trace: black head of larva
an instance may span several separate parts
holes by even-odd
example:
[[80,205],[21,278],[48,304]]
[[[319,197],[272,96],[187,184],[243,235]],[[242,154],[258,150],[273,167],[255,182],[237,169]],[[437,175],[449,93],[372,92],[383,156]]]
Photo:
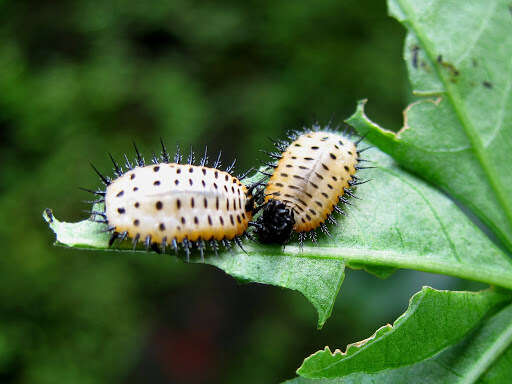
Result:
[[276,243],[283,244],[289,241],[292,233],[295,222],[292,209],[287,208],[284,203],[274,199],[270,199],[264,206],[262,213],[258,218],[256,222],[256,233],[260,241],[264,243]]

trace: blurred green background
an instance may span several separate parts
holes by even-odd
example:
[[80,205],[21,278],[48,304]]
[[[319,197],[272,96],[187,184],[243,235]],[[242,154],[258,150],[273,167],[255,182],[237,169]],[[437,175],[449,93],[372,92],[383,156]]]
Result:
[[387,127],[397,129],[401,123],[401,111],[409,96],[402,54],[404,32],[397,22],[387,17],[384,0],[314,1],[117,1],[5,0],[0,2],[0,231],[3,248],[0,257],[0,383],[276,383],[292,376],[304,357],[328,344],[335,348],[367,337],[378,327],[393,320],[406,308],[409,296],[426,283],[438,288],[462,288],[465,283],[445,277],[402,271],[384,281],[359,271],[349,271],[330,319],[322,331],[317,331],[314,308],[298,293],[261,285],[239,285],[230,277],[208,265],[187,265],[168,255],[91,252],[52,247],[53,235],[41,218],[42,209],[50,206],[61,220],[76,221],[86,217],[82,200],[90,198],[76,187],[95,187],[99,183],[89,166],[89,160],[106,172],[111,168],[106,151],[118,157],[136,141],[147,156],[157,148],[161,136],[171,148],[177,143],[201,150],[207,144],[212,154],[222,149],[226,159],[238,158],[239,171],[255,165],[265,157],[257,150],[271,148],[267,137],[282,137],[286,131],[313,122],[341,121],[352,113],[358,99],[369,97],[368,114]]

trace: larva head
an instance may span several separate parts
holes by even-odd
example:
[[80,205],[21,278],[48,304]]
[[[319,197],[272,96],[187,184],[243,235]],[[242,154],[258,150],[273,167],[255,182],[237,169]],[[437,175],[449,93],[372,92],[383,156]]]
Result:
[[262,214],[258,217],[256,233],[260,241],[264,243],[274,243],[285,244],[290,238],[295,222],[293,212],[292,210],[286,207],[286,204],[278,200],[270,199],[265,204]]

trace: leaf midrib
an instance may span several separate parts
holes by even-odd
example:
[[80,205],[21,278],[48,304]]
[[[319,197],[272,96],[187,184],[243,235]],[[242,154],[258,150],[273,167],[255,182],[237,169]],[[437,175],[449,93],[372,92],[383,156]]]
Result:
[[[502,207],[508,222],[509,227],[508,238],[512,230],[512,202],[507,199],[506,193],[496,171],[486,153],[485,147],[480,139],[476,130],[471,123],[463,106],[462,100],[456,88],[444,74],[440,70],[439,66],[433,65],[435,71],[437,75],[441,80],[445,88],[447,96],[468,138],[471,143],[475,154],[482,167],[485,175],[499,203]],[[431,63],[435,63],[434,50],[431,43],[424,33],[417,28],[417,24],[414,17],[414,13],[403,0],[396,0],[409,21],[409,27],[415,34],[419,43],[423,48]],[[507,245],[512,251],[509,241]]]
[[[472,369],[465,374],[458,382],[458,384],[472,384],[477,382],[480,378],[490,367],[493,363],[497,361],[512,343],[512,322],[500,334],[495,340],[476,361]],[[508,308],[504,310],[511,310]]]

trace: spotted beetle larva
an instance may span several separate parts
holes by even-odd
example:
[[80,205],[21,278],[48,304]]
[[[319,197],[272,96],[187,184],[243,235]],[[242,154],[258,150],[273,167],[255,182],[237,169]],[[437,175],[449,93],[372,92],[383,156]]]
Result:
[[262,242],[283,244],[288,242],[293,232],[297,232],[301,247],[308,233],[312,240],[316,241],[316,228],[320,228],[324,233],[329,234],[325,221],[336,222],[331,213],[344,213],[336,204],[349,202],[344,195],[353,196],[353,191],[349,188],[367,181],[360,181],[355,175],[357,170],[371,167],[362,167],[357,164],[363,160],[358,157],[363,150],[356,149],[360,141],[352,142],[348,136],[332,130],[328,127],[321,129],[316,124],[310,132],[296,133],[291,138],[292,143],[276,142],[276,147],[282,152],[269,154],[278,163],[266,163],[269,167],[274,168],[264,192],[266,196],[262,214],[258,218],[255,225],[258,237]]
[[188,261],[191,248],[199,249],[202,259],[204,250],[208,244],[216,252],[220,243],[229,249],[232,240],[241,247],[241,238],[247,235],[246,231],[253,214],[254,204],[253,190],[256,185],[247,187],[239,180],[246,176],[238,178],[230,174],[234,164],[224,171],[218,169],[220,162],[220,154],[212,168],[208,167],[206,152],[199,165],[193,165],[193,152],[189,157],[188,164],[180,164],[181,156],[178,151],[173,162],[169,162],[169,156],[162,141],[162,154],[159,160],[154,154],[152,164],[146,165],[136,146],[137,157],[133,166],[127,157],[124,171],[110,155],[114,165],[115,179],[105,177],[93,167],[106,186],[105,191],[91,191],[101,197],[100,202],[104,203],[104,211],[91,213],[102,218],[95,220],[109,225],[106,230],[111,232],[110,245],[117,239],[132,238],[134,250],[139,241],[143,242],[148,249],[163,253],[168,244],[177,252],[180,246],[185,250]]

